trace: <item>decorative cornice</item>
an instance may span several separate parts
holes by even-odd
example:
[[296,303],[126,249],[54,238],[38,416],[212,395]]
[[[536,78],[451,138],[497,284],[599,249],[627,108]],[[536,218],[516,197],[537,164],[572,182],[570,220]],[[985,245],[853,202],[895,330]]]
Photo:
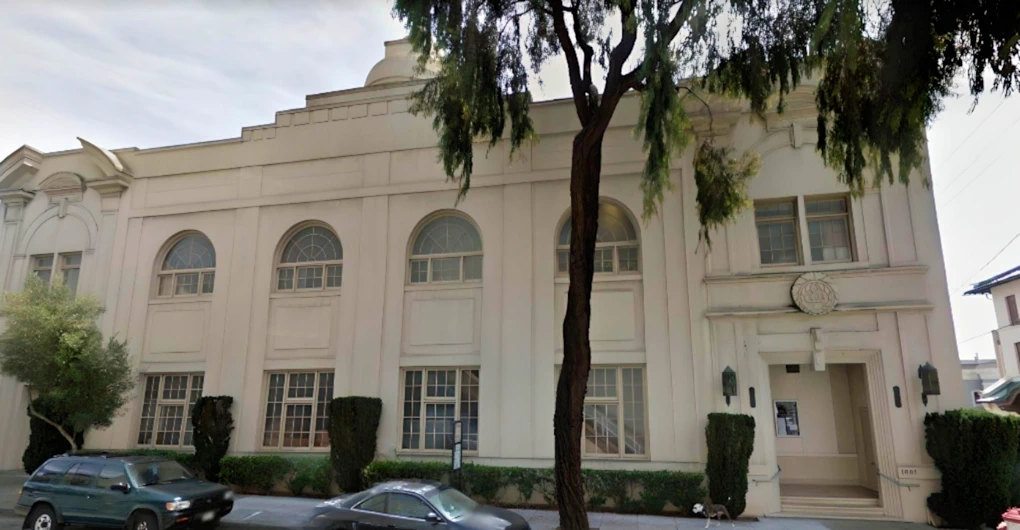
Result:
[[26,145],[25,145],[13,152],[0,162],[0,189],[5,190],[16,188],[27,177],[34,175],[39,169],[42,163],[44,156],[42,153]]
[[[839,304],[832,311],[833,313],[856,312],[926,311],[930,311],[935,307],[932,303],[925,301],[897,301],[893,302]],[[736,318],[781,316],[793,314],[804,315],[797,307],[784,307],[758,308],[719,308],[710,310],[705,313],[705,317],[710,319],[719,318]]]
[[739,274],[709,275],[704,278],[705,284],[719,284],[770,281],[794,281],[806,272],[823,272],[830,278],[836,278],[866,276],[877,276],[911,274],[925,274],[928,270],[928,265],[919,264],[915,265],[904,265],[888,267],[850,267],[839,269],[814,269],[807,267],[799,267],[799,270]]
[[8,190],[0,191],[0,202],[6,205],[24,204],[32,200],[35,194],[36,193],[20,189]]
[[96,190],[101,196],[105,197],[116,196],[120,194],[130,186],[132,179],[123,177],[116,177],[112,178],[89,181],[85,184],[90,188]]
[[119,158],[117,155],[90,142],[78,136],[84,152],[103,173],[108,179],[115,178],[120,178],[130,182],[133,178],[129,170]]

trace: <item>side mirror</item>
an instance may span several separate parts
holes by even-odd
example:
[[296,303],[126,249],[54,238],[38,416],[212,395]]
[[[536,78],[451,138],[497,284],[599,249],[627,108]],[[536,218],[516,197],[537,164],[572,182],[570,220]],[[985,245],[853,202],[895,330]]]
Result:
[[126,494],[130,492],[131,489],[129,485],[125,483],[117,483],[110,486],[110,490],[119,491]]
[[445,522],[440,516],[435,513],[430,513],[426,517],[426,522],[433,524],[439,524]]

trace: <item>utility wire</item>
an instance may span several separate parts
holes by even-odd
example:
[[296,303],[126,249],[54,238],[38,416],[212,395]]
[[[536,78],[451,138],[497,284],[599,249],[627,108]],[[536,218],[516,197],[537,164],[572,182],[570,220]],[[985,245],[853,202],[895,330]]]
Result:
[[952,157],[973,135],[1005,102],[1007,98],[1003,98],[997,106],[983,118],[981,122],[973,129],[967,135],[957,146],[953,151],[939,162],[939,166],[952,158]]
[[956,293],[968,284],[969,281],[975,276],[981,272],[997,258],[1014,242],[1020,237],[1020,232],[1017,232],[998,252],[979,269],[972,274],[961,284],[951,292],[951,295]]
[[975,336],[974,336],[962,341],[958,341],[958,344],[963,344],[982,337],[991,333],[991,331],[987,331]]
[[1004,150],[997,156],[981,171],[957,192],[950,197],[947,201],[943,203],[942,207],[945,208],[958,197],[973,183],[1002,157],[1007,152]]
[[[989,142],[983,150],[974,157],[971,162],[943,187],[941,191],[945,192],[947,190],[961,177],[990,149],[1000,142]],[[1009,138],[1004,134],[1018,123],[1020,119],[1019,115],[1013,122],[1000,133],[1000,138]]]

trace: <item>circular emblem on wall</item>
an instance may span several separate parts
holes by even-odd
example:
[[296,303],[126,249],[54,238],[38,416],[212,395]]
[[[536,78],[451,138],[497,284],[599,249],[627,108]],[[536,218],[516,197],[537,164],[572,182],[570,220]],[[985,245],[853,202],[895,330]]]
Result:
[[817,272],[802,274],[794,283],[791,292],[794,303],[803,312],[813,315],[823,315],[832,311],[837,304],[838,300],[836,288],[832,285],[824,274]]

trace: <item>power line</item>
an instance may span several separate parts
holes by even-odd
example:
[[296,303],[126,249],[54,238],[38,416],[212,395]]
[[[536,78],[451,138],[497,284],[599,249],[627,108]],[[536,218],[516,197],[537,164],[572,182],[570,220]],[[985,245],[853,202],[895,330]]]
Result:
[[987,331],[975,336],[974,336],[962,341],[958,341],[958,344],[964,344],[971,341],[982,337],[991,333],[991,331]]
[[[990,149],[1000,142],[990,142],[984,149],[973,158],[971,162],[943,187],[942,187],[941,191],[946,191],[978,161]],[[1013,122],[1000,133],[1000,138],[1006,138],[1005,133],[1018,123],[1020,120],[1020,115]]]
[[997,106],[983,118],[981,122],[968,133],[966,137],[957,146],[952,152],[939,162],[939,166],[949,160],[973,135],[1005,102],[1007,98],[1003,98]]
[[1017,232],[997,253],[980,268],[972,274],[961,284],[950,293],[955,294],[961,289],[966,286],[971,279],[981,272],[997,258],[1015,241],[1020,237],[1020,232]]
[[1007,152],[1003,151],[997,156],[981,171],[957,192],[950,197],[947,201],[943,203],[943,208],[947,207],[953,200],[959,196],[973,183],[992,166]]

